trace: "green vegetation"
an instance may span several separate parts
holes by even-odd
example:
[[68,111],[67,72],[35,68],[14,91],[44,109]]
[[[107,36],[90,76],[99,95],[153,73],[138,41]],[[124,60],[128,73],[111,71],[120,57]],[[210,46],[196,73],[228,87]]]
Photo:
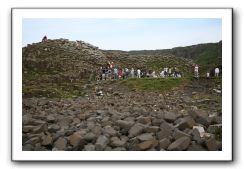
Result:
[[84,96],[85,95],[85,91],[83,87],[84,84],[82,83],[61,83],[57,84],[53,83],[42,83],[38,85],[33,85],[23,86],[23,96],[26,97],[40,97],[59,98],[69,98],[73,97]]
[[179,58],[184,58],[191,59],[196,63],[200,65],[200,74],[205,75],[207,71],[209,71],[213,70],[216,66],[221,67],[222,65],[222,41],[221,41],[217,43],[211,43],[194,45],[190,46],[182,47],[178,47],[170,49],[156,50],[148,50],[134,51],[130,51],[129,54],[136,55],[156,55],[160,56],[171,55],[175,56]]
[[131,79],[119,81],[118,84],[124,85],[132,89],[137,89],[145,91],[162,91],[169,90],[175,87],[179,87],[181,85],[185,82],[186,82],[186,79],[182,78],[164,78],[166,79],[160,78],[143,78],[139,79]]

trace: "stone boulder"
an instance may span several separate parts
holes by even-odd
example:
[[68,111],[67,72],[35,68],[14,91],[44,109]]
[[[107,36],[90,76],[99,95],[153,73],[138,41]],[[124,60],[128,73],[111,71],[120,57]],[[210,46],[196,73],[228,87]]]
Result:
[[178,139],[171,144],[170,145],[167,149],[167,150],[172,151],[181,151],[186,150],[189,146],[191,142],[191,139],[188,137],[182,137]]

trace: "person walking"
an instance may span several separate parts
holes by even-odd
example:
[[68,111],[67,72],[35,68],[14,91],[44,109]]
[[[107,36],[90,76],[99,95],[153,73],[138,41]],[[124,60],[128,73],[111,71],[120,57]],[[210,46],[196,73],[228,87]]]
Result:
[[137,78],[141,78],[141,70],[139,69],[137,69]]
[[115,66],[114,71],[114,79],[117,80],[118,80],[118,70]]
[[131,78],[134,78],[135,74],[133,67],[131,70]]
[[215,77],[218,77],[219,75],[220,70],[219,69],[217,66],[215,69]]
[[195,63],[194,72],[195,77],[197,77],[198,79],[199,75],[199,66],[196,64]]

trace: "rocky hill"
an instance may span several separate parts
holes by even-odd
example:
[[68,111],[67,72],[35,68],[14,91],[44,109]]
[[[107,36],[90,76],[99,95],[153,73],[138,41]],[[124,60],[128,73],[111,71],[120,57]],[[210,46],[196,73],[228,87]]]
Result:
[[[65,38],[32,44],[23,48],[23,86],[22,119],[22,151],[29,151],[145,151],[215,151],[222,150],[222,82],[221,78],[190,78],[192,66],[196,60],[195,54],[199,59],[205,55],[211,58],[215,58],[215,54],[206,49],[201,52],[202,46],[193,46],[192,58],[187,58],[185,52],[158,53],[114,51],[101,50],[93,45],[80,41],[70,41]],[[95,71],[109,62],[113,61],[118,67],[137,68],[151,70],[159,70],[165,67],[176,67],[185,74],[184,78],[131,78],[124,80],[106,80],[97,82],[93,80]],[[189,53],[191,46],[184,49]],[[175,51],[184,51],[183,47]],[[208,66],[206,62],[203,66]]]
[[86,78],[89,74],[93,69],[91,68],[97,67],[106,63],[107,59],[103,52],[96,47],[90,44],[86,43],[82,41],[70,41],[66,39],[60,39],[56,40],[49,40],[45,42],[35,43],[23,48],[23,70],[24,74],[32,74],[34,73],[42,75],[51,75],[50,79],[43,78],[46,80],[55,81],[53,82],[62,81],[78,80],[81,79]]

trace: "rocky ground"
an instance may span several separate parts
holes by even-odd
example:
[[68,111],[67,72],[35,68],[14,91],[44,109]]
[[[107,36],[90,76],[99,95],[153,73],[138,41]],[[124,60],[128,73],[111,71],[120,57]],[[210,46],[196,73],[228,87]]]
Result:
[[222,150],[222,133],[221,86],[214,84],[208,79],[202,79],[198,80],[193,80],[186,85],[175,88],[171,90],[162,92],[148,91],[142,91],[122,86],[117,83],[107,82],[91,83],[86,96],[74,98],[23,98],[23,114],[22,143],[24,151],[54,151],[58,150],[73,151],[140,151],[144,150],[157,151],[215,151]]

